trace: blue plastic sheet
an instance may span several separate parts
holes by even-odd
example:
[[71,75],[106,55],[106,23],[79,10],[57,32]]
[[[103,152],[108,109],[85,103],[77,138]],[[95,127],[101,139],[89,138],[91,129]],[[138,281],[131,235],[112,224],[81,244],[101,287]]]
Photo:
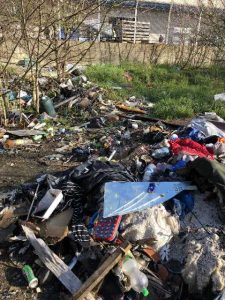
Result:
[[[110,182],[105,184],[104,195],[104,217],[109,217],[119,215],[124,215],[133,212],[143,210],[147,208],[155,206],[165,202],[173,198],[178,194],[185,190],[196,190],[197,188],[188,182],[147,182]],[[149,189],[150,183],[155,189]]]

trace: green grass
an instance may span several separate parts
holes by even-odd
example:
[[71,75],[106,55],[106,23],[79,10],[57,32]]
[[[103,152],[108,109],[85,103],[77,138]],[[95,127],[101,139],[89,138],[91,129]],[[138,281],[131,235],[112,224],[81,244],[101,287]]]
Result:
[[[188,69],[182,70],[178,67],[165,65],[156,66],[137,64],[125,63],[119,66],[116,66],[108,64],[89,66],[86,72],[90,80],[102,87],[106,90],[106,98],[122,102],[131,96],[144,97],[149,101],[155,103],[151,116],[167,119],[172,119],[190,117],[197,113],[208,111],[216,111],[221,117],[225,118],[225,103],[219,102],[215,103],[213,99],[215,94],[225,92],[225,68],[214,67],[202,69]],[[125,75],[128,73],[133,77],[130,82]],[[121,90],[116,90],[112,87],[121,87]]]

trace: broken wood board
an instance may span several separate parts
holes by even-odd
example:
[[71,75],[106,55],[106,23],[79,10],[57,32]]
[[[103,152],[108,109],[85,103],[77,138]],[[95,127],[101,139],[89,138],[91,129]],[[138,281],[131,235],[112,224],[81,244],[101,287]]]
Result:
[[25,137],[39,135],[43,135],[46,133],[44,132],[39,130],[35,130],[31,129],[32,130],[13,130],[7,131],[7,133],[15,136],[21,137]]
[[123,104],[118,104],[120,105],[116,105],[116,109],[117,108],[121,110],[133,113],[146,114],[147,114],[147,112],[141,109],[133,107],[127,106]]
[[129,242],[125,241],[121,246],[116,249],[114,253],[107,258],[103,263],[86,281],[82,286],[76,293],[73,298],[75,300],[84,300],[88,293],[92,291],[104,278],[110,271],[115,265],[117,265],[124,255],[128,253],[132,246]]
[[81,98],[78,99],[77,96],[72,96],[74,97],[71,97],[55,105],[54,106],[55,109],[60,107],[63,106],[63,105],[73,101],[78,100]]
[[26,216],[29,210],[29,207],[27,202],[24,202],[24,203],[14,206],[5,207],[0,213],[0,229],[5,229],[9,226],[17,221],[18,217],[22,216]]
[[31,244],[34,248],[36,253],[40,259],[44,264],[68,290],[73,296],[79,289],[82,285],[82,283],[79,278],[75,275],[65,263],[50,249],[42,239],[37,239],[35,235],[32,230],[25,226],[22,226],[23,229],[27,237]]
[[141,115],[134,115],[130,116],[122,114],[118,114],[119,117],[122,118],[135,120],[139,120],[147,122],[152,122],[156,123],[157,122],[161,122],[166,125],[171,127],[172,128],[176,129],[183,126],[187,126],[189,123],[191,119],[187,120],[188,119],[181,121],[181,120],[171,121],[171,122],[163,120],[164,119],[154,118],[150,117]]

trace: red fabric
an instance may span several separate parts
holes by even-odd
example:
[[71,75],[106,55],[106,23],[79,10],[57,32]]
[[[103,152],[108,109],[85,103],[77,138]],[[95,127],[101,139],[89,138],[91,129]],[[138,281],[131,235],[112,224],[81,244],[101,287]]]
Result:
[[212,160],[214,159],[213,154],[213,152],[212,152],[206,148],[207,147],[196,142],[191,139],[187,138],[183,139],[179,139],[173,140],[169,142],[171,147],[172,152],[174,155],[178,155],[180,153],[187,154],[195,156],[204,157],[208,158]]

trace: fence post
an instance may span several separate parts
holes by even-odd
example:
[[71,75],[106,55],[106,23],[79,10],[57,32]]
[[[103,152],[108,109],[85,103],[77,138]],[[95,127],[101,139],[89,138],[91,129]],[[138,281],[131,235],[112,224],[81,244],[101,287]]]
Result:
[[134,32],[134,38],[133,43],[135,44],[136,43],[136,39],[137,27],[137,23],[138,9],[139,0],[136,0],[135,13],[135,17]]

